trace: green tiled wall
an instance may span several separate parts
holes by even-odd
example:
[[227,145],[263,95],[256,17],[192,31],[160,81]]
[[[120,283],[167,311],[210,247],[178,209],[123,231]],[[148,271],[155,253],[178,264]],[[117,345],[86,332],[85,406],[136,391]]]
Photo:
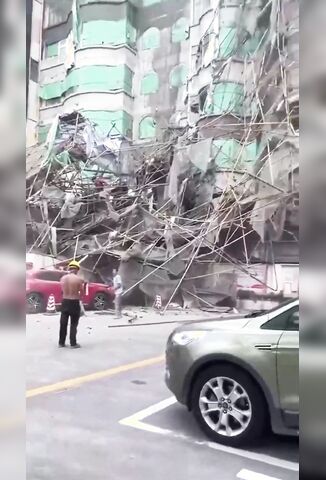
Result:
[[126,65],[116,66],[100,66],[87,66],[73,70],[69,73],[64,81],[51,83],[42,86],[40,90],[40,97],[45,100],[60,97],[69,90],[73,89],[73,93],[82,93],[102,91],[108,92],[121,89],[130,94],[132,93],[132,85],[133,73]]

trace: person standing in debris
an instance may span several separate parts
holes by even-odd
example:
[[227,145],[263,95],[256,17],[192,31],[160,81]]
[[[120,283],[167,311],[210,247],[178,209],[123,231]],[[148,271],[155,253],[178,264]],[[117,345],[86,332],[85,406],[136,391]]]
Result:
[[115,306],[116,318],[121,318],[122,314],[122,297],[123,289],[121,277],[118,273],[114,268],[113,273],[113,285],[115,293]]
[[78,275],[80,268],[80,264],[73,260],[68,267],[68,273],[62,277],[61,282],[63,297],[61,312],[60,326],[59,343],[60,348],[65,347],[69,317],[70,319],[70,344],[72,348],[80,348],[80,346],[77,342],[77,329],[81,313],[80,301],[81,301],[84,291],[84,281]]

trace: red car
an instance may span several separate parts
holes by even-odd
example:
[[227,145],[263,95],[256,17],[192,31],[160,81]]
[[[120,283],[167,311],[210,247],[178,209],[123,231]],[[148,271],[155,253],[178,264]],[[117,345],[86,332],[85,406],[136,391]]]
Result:
[[[26,291],[27,309],[28,313],[41,313],[46,311],[48,299],[52,293],[54,296],[56,305],[60,306],[62,302],[62,293],[60,280],[67,272],[60,270],[51,270],[41,269],[37,270],[27,271],[26,286]],[[83,299],[83,303],[86,308],[97,310],[99,311],[104,310],[111,306],[114,299],[114,290],[112,286],[96,283],[87,283]]]

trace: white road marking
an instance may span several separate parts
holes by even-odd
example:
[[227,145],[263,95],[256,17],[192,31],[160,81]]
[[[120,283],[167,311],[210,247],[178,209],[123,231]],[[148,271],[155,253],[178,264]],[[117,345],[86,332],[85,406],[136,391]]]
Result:
[[243,469],[238,473],[237,478],[241,479],[242,480],[281,480],[274,477],[269,476],[258,473],[251,471]]
[[136,421],[141,421],[148,417],[153,415],[163,410],[176,403],[177,403],[177,401],[175,397],[171,397],[151,406],[119,422],[120,423],[125,425],[130,423],[130,422],[134,423]]
[[152,432],[165,435],[169,434],[173,434],[173,432],[169,430],[153,426],[141,421],[146,418],[158,412],[163,410],[176,403],[178,403],[174,396],[168,399],[158,403],[143,410],[131,416],[124,419],[119,422],[122,425],[129,426],[138,429]]
[[[208,447],[214,450],[241,457],[280,468],[296,472],[299,471],[299,464],[294,462],[283,460],[279,458],[263,454],[225,446],[220,444],[208,441],[202,441],[196,440],[191,437],[175,432],[171,430],[154,426],[144,422],[144,420],[150,416],[163,410],[177,403],[176,397],[171,397],[167,399],[151,406],[126,418],[121,420],[119,424],[141,430],[167,436],[169,435],[182,440],[195,444]],[[258,478],[253,477],[249,480],[261,480]],[[268,477],[260,479],[263,480],[268,480]]]

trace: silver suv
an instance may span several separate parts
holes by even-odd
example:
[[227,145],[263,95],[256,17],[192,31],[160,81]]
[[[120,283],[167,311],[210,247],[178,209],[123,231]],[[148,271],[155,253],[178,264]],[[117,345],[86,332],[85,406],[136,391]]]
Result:
[[297,435],[299,424],[299,300],[292,300],[265,313],[254,313],[243,317],[226,320],[211,320],[187,324],[175,330],[168,339],[166,354],[166,384],[181,403],[186,405],[193,413],[203,431],[213,440],[231,446],[236,446],[258,440],[269,423],[275,433]]

